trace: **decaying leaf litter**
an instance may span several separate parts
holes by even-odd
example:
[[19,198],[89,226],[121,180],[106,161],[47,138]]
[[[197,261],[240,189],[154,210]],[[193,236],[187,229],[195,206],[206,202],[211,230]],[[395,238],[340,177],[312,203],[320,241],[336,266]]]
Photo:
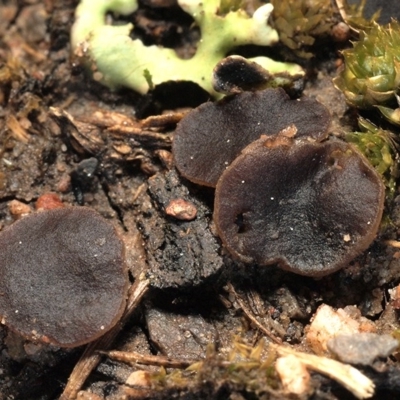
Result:
[[[125,242],[130,279],[140,281],[144,270],[153,285],[109,350],[139,354],[132,367],[115,360],[116,354],[106,357],[96,353],[101,361],[85,383],[79,398],[118,399],[125,395],[129,398],[198,398],[228,396],[241,399],[255,394],[260,398],[284,398],[291,389],[279,378],[273,366],[277,356],[288,356],[279,343],[289,343],[288,352],[310,352],[331,357],[324,342],[312,340],[313,329],[308,326],[313,316],[327,314],[332,321],[338,321],[339,331],[350,335],[356,341],[364,331],[392,335],[398,328],[397,312],[400,294],[397,288],[400,265],[398,245],[398,198],[394,198],[387,210],[388,223],[372,246],[344,269],[332,275],[316,280],[288,273],[275,268],[240,264],[222,250],[212,223],[213,192],[186,181],[173,168],[171,149],[175,126],[181,115],[141,118],[154,112],[157,100],[141,97],[130,91],[112,92],[84,76],[83,69],[70,60],[69,34],[76,2],[31,2],[16,5],[11,2],[0,5],[3,23],[0,32],[3,42],[0,48],[1,68],[1,223],[2,230],[43,203],[43,195],[54,192],[65,205],[84,205],[93,209],[112,222]],[[84,349],[66,350],[26,341],[3,325],[0,332],[1,358],[0,398],[50,399],[59,397],[73,368]],[[333,117],[332,131],[339,137],[344,128],[356,125],[340,93],[331,85],[331,77],[336,75],[339,56],[335,48],[331,52],[321,51],[312,62],[304,93],[326,104]],[[359,369],[374,381],[377,396],[398,396],[396,354],[390,358],[382,349],[380,360]],[[327,378],[317,360],[313,360],[309,388],[303,395],[330,398],[352,398],[341,381]],[[165,212],[165,207],[177,199],[183,199],[196,208],[197,214],[194,220],[180,220]],[[205,358],[205,362],[192,366],[193,372],[179,373],[168,367],[184,366]],[[263,344],[264,338],[278,344],[276,348]],[[142,15],[143,27],[150,27]],[[297,360],[303,356],[299,353],[294,353]],[[160,367],[167,367],[167,376]]]

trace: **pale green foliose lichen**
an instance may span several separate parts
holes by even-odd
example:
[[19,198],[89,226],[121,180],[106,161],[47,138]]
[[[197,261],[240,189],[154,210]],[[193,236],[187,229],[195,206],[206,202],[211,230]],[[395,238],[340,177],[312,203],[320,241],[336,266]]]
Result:
[[[155,45],[145,46],[140,39],[132,39],[128,36],[134,27],[131,23],[116,26],[106,25],[106,13],[111,12],[122,15],[132,14],[138,7],[137,0],[82,0],[76,10],[76,19],[71,32],[71,43],[74,54],[83,59],[91,71],[96,73],[95,78],[110,88],[127,87],[145,95],[150,89],[149,82],[155,86],[168,81],[192,81],[212,95],[218,96],[211,84],[213,67],[233,48],[242,45],[251,44],[263,46],[270,46],[278,41],[278,33],[268,25],[268,19],[274,7],[269,3],[259,7],[251,17],[242,9],[231,11],[223,16],[218,15],[220,0],[178,0],[179,6],[187,13],[191,15],[201,31],[201,37],[195,55],[189,59],[182,59],[177,56],[174,50]],[[302,69],[295,64],[277,62],[266,57],[258,57],[253,60],[271,73],[284,72],[294,75],[303,73]]]

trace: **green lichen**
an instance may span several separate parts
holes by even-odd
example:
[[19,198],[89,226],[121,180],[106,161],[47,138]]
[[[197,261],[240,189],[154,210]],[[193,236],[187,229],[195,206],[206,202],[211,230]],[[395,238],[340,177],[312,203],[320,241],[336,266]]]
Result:
[[[263,46],[270,46],[278,41],[277,33],[267,22],[273,7],[270,3],[260,6],[251,17],[241,8],[234,11],[229,10],[225,16],[219,15],[220,0],[209,0],[201,2],[197,0],[178,0],[179,6],[187,13],[191,15],[201,31],[201,38],[194,56],[189,59],[179,59],[174,50],[155,45],[145,46],[140,39],[132,40],[129,35],[133,28],[131,23],[115,26],[105,24],[107,12],[124,15],[134,12],[139,7],[136,0],[82,0],[76,11],[76,19],[71,34],[71,44],[75,55],[84,61],[96,79],[112,89],[124,86],[143,94],[147,93],[150,88],[148,76],[151,76],[151,83],[155,86],[168,81],[190,81],[196,83],[212,95],[219,96],[212,88],[211,80],[213,67],[233,48],[241,45],[252,44]],[[265,57],[257,57],[256,62],[272,73],[285,71],[292,74],[302,73],[301,68],[294,64],[277,62]]]
[[235,11],[237,11],[244,8],[245,4],[244,0],[220,0],[219,10],[219,14],[221,15],[225,15],[230,12]]

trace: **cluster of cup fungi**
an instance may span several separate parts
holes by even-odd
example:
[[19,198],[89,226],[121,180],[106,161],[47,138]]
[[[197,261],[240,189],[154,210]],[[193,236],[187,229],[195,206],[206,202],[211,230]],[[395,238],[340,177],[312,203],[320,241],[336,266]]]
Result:
[[[363,156],[352,145],[329,137],[330,115],[323,105],[310,98],[290,99],[283,89],[267,89],[232,95],[213,103],[206,103],[186,115],[177,126],[173,146],[176,167],[183,176],[197,184],[215,188],[214,221],[222,244],[235,259],[262,266],[274,264],[298,274],[315,277],[326,275],[344,267],[371,244],[377,234],[383,210],[385,188],[379,175]],[[128,281],[123,242],[112,225],[94,211],[84,207],[65,207],[35,213],[16,222],[0,233],[0,247],[2,255],[0,261],[0,314],[4,324],[25,337],[62,347],[74,347],[93,341],[111,329],[121,317],[126,304]]]

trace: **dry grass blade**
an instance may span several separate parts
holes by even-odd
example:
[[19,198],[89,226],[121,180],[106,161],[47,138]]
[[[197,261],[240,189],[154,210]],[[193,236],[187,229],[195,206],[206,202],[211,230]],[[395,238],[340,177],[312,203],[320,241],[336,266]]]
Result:
[[99,353],[105,355],[114,360],[132,364],[139,364],[146,365],[161,366],[167,368],[173,368],[184,369],[199,361],[197,360],[181,360],[168,358],[163,356],[143,355],[135,352],[113,351],[106,352],[100,351]]

